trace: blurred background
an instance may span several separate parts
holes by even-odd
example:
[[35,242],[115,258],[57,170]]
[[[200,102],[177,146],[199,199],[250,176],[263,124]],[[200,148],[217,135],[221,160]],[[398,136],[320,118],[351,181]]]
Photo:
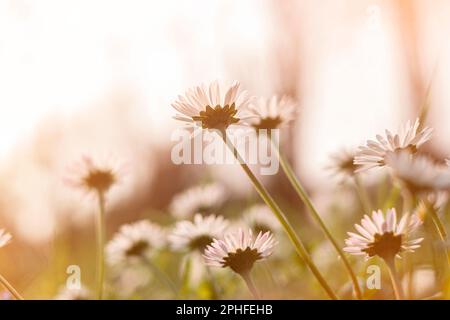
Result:
[[[62,182],[66,167],[83,153],[106,155],[127,163],[127,175],[108,205],[108,234],[114,233],[120,224],[141,218],[164,215],[173,195],[188,186],[212,178],[223,183],[235,199],[255,197],[244,175],[234,166],[173,165],[170,160],[171,134],[179,125],[172,117],[171,102],[188,87],[216,79],[237,80],[254,95],[287,94],[299,100],[300,112],[294,126],[284,135],[284,147],[300,176],[326,215],[330,175],[326,169],[330,154],[343,147],[355,147],[386,128],[395,129],[408,119],[414,120],[422,110],[428,110],[427,123],[435,128],[434,138],[427,151],[441,157],[450,155],[450,90],[446,89],[450,78],[450,49],[448,43],[450,24],[450,0],[322,0],[239,0],[130,1],[118,0],[71,1],[51,0],[0,0],[0,226],[13,234],[13,243],[0,251],[0,270],[28,297],[50,297],[66,279],[65,266],[75,264],[91,267],[94,254],[93,209],[89,198],[65,187]],[[270,189],[292,207],[300,205],[282,176],[265,177]],[[87,283],[94,276],[86,273]]]

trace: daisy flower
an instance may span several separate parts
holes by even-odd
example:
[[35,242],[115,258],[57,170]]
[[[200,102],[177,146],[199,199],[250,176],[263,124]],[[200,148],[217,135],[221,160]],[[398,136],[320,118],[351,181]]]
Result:
[[418,148],[430,139],[432,134],[433,129],[426,127],[419,131],[419,119],[417,119],[413,125],[408,121],[405,126],[401,129],[399,133],[394,134],[387,130],[385,131],[386,136],[378,135],[376,137],[376,141],[372,140],[367,141],[366,146],[361,146],[354,160],[355,165],[362,166],[356,171],[358,172],[368,170],[375,167],[385,167],[386,155],[390,153],[405,150],[411,153],[416,153]]
[[4,246],[9,243],[12,237],[11,234],[10,234],[3,229],[0,229],[0,248]]
[[355,152],[345,149],[343,149],[331,155],[331,164],[327,167],[339,181],[345,181],[346,179],[354,177],[355,173],[358,169],[358,166],[354,164],[354,158],[356,154]]
[[248,119],[246,123],[257,130],[262,129],[267,129],[267,130],[280,128],[286,125],[291,121],[295,119],[297,106],[295,101],[286,96],[280,97],[274,96],[268,99],[262,97],[253,103],[250,103],[248,109]]
[[203,216],[200,214],[196,214],[192,222],[190,221],[183,221],[177,222],[172,232],[168,237],[171,247],[175,250],[197,251],[201,252],[211,243],[214,238],[218,238],[222,236],[225,230],[229,225],[228,221],[221,216],[211,215],[207,216]]
[[224,188],[221,185],[214,183],[193,187],[179,194],[175,195],[170,205],[169,210],[174,217],[181,219],[186,219],[197,213],[203,214],[203,215],[212,213],[223,204],[226,199],[226,193]]
[[346,246],[343,250],[354,255],[361,255],[370,258],[377,255],[387,261],[391,261],[395,257],[399,257],[400,252],[414,252],[415,249],[419,248],[423,238],[413,239],[409,239],[410,234],[416,230],[422,223],[416,214],[410,216],[406,213],[397,223],[397,217],[396,210],[394,208],[387,210],[385,217],[381,210],[373,211],[372,217],[365,215],[360,224],[355,224],[355,228],[360,234],[348,232],[349,238],[345,240]]
[[112,265],[116,264],[137,262],[142,259],[148,259],[154,251],[163,247],[166,242],[166,233],[159,225],[145,220],[143,220],[131,224],[123,225],[106,247],[106,251],[108,260]]
[[101,194],[106,194],[112,187],[118,183],[120,174],[123,173],[123,167],[104,161],[106,163],[100,163],[89,156],[84,155],[81,159],[68,168],[68,173],[64,180],[67,185],[90,192],[95,192]]
[[93,296],[90,290],[83,286],[77,289],[75,288],[69,288],[65,287],[61,289],[58,293],[55,298],[55,300],[92,300]]
[[201,126],[204,129],[210,129],[223,130],[227,129],[230,125],[242,123],[241,112],[248,106],[250,99],[246,91],[239,91],[240,84],[236,81],[230,86],[219,85],[218,80],[207,85],[203,84],[189,89],[185,92],[184,96],[179,95],[176,101],[171,105],[178,113],[174,118],[178,120],[186,122],[191,125]]
[[264,233],[268,231],[275,233],[282,231],[282,226],[273,214],[271,210],[265,205],[261,204],[256,204],[246,210],[243,214],[243,219],[248,226],[257,234],[260,232]]
[[208,245],[204,253],[204,257],[207,264],[211,266],[224,267],[222,268],[228,267],[240,275],[245,275],[250,272],[255,262],[259,260],[265,259],[273,253],[274,248],[277,243],[271,232],[259,233],[255,238],[250,228],[246,233],[243,229],[240,229],[236,232],[226,234],[222,240],[214,239],[212,243]]
[[386,165],[392,169],[394,175],[398,178],[413,192],[429,192],[448,189],[450,188],[450,172],[449,167],[437,164],[431,159],[425,156],[421,155],[413,157],[409,152],[403,151],[399,153],[391,153],[386,156]]

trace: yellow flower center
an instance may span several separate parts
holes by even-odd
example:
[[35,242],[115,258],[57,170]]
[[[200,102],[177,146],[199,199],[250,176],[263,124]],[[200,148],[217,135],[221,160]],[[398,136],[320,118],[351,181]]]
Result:
[[229,126],[238,122],[240,119],[235,116],[237,112],[236,108],[234,103],[230,105],[223,106],[218,105],[213,108],[210,105],[206,106],[205,111],[201,111],[198,116],[194,116],[191,118],[195,121],[200,121],[203,129],[210,129],[225,130]]

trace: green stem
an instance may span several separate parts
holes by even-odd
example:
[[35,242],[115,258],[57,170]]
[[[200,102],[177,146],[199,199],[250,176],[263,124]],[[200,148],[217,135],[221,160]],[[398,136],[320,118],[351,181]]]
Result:
[[437,213],[435,209],[431,204],[427,203],[426,204],[427,210],[430,214],[436,228],[437,232],[438,235],[443,244],[443,246],[447,260],[448,265],[450,266],[450,256],[447,247],[447,232],[444,224]]
[[151,270],[155,277],[170,289],[173,293],[175,297],[178,297],[178,290],[176,286],[166,273],[164,272],[148,258],[143,258],[143,259],[145,263]]
[[252,294],[256,300],[260,300],[261,298],[259,293],[255,286],[251,277],[250,272],[246,272],[248,273],[244,273],[240,274],[247,286],[249,290]]
[[105,200],[103,192],[99,191],[98,194],[98,201],[99,209],[97,217],[97,291],[97,298],[100,300],[104,299],[103,298],[104,274],[105,272],[104,250],[105,238]]
[[386,265],[387,265],[392,284],[396,300],[403,300],[404,298],[403,290],[400,281],[395,265],[395,257],[393,257],[389,259],[385,259]]
[[360,178],[358,175],[355,175],[354,178],[355,187],[356,191],[358,194],[362,207],[365,213],[369,214],[371,212],[372,208],[373,207],[369,196],[367,193],[367,191]]
[[256,190],[263,200],[273,212],[281,224],[295,248],[298,254],[303,260],[315,276],[320,284],[327,293],[331,299],[337,300],[338,298],[321,274],[320,272],[312,260],[303,244],[284,214],[265,188],[252,172],[248,166],[243,160],[233,145],[227,141],[227,137],[225,131],[223,131],[221,136],[224,142],[229,148],[252,183]]
[[16,300],[24,300],[24,299],[12,285],[0,274],[0,284],[1,284],[14,296]]
[[310,213],[319,225],[322,230],[325,234],[341,258],[347,270],[353,284],[354,290],[357,298],[362,300],[362,295],[360,287],[356,276],[352,269],[351,265],[340,246],[336,240],[326,226],[300,182],[297,178],[291,167],[284,157],[284,156],[280,154],[279,149],[274,146],[278,155],[281,165],[292,186],[293,186],[298,195],[307,207]]

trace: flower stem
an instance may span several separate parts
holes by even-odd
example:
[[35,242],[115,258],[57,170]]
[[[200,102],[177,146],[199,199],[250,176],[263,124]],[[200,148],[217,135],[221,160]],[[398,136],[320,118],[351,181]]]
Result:
[[443,244],[443,246],[447,260],[448,265],[450,266],[450,256],[447,247],[447,232],[444,224],[440,218],[432,204],[426,203],[427,210],[430,214],[436,228],[437,232],[438,235]]
[[369,196],[365,187],[362,182],[360,177],[357,175],[355,175],[354,178],[355,187],[356,191],[358,194],[362,207],[365,213],[370,213],[373,207]]
[[99,191],[98,194],[98,203],[99,209],[97,217],[97,291],[97,298],[102,301],[103,298],[104,275],[105,271],[104,251],[105,237],[105,200],[103,192]]
[[148,258],[143,258],[143,259],[145,263],[151,270],[154,275],[158,280],[166,285],[173,293],[175,297],[178,297],[178,290],[176,286],[166,273],[164,272]]
[[404,298],[403,290],[400,281],[395,265],[395,257],[393,257],[388,259],[384,259],[388,268],[389,273],[391,280],[396,300],[403,300]]
[[24,300],[24,299],[12,285],[0,274],[0,284],[1,284],[14,296],[16,300]]
[[308,195],[299,181],[288,162],[284,157],[279,151],[277,147],[274,146],[278,155],[281,165],[292,186],[293,186],[297,194],[308,208],[310,213],[319,225],[322,230],[325,234],[341,258],[347,270],[353,284],[355,294],[358,299],[362,299],[362,295],[357,278],[355,274],[352,269],[351,265],[338,243],[330,232],[318,213]]
[[338,298],[321,274],[320,272],[312,260],[303,244],[284,214],[265,188],[256,177],[245,162],[243,160],[232,143],[227,140],[226,132],[222,132],[221,136],[224,142],[229,148],[252,183],[254,187],[263,200],[273,212],[281,224],[295,248],[298,254],[310,269],[323,288],[327,293],[331,299],[337,300]]
[[248,273],[244,273],[240,274],[243,279],[245,282],[249,290],[252,294],[256,300],[260,300],[261,298],[259,293],[255,286],[251,277],[250,272],[246,272]]

